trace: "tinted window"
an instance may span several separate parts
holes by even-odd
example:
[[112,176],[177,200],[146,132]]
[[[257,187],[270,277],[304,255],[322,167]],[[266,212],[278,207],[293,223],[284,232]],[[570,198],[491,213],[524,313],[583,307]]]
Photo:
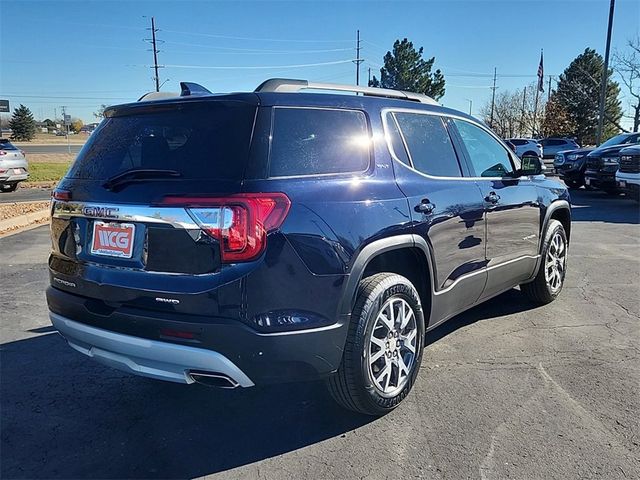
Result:
[[393,115],[387,115],[387,121],[388,133],[395,156],[404,164],[410,165],[410,161],[401,135],[397,125],[397,123]]
[[275,108],[270,159],[270,177],[359,172],[365,171],[368,167],[370,158],[370,138],[364,113],[358,111],[293,108]]
[[448,133],[440,117],[432,115],[405,113],[394,113],[410,154],[413,167],[423,173],[435,176],[454,177],[461,177],[460,167]]
[[528,142],[527,140],[519,139],[511,139],[510,142],[518,146],[526,145]]
[[206,102],[160,108],[145,108],[144,113],[136,113],[140,108],[132,108],[128,114],[105,119],[90,137],[66,176],[73,178],[104,180],[127,170],[140,168],[177,170],[185,179],[240,179],[243,175],[247,160],[255,111],[255,107],[238,102]]
[[467,151],[476,176],[487,177],[501,177],[513,171],[513,169],[508,152],[499,142],[488,133],[481,128],[468,122],[459,120],[454,120]]

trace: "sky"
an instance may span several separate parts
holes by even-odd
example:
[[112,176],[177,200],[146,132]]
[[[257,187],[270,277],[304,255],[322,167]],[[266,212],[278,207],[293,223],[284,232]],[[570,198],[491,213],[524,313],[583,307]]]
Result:
[[[12,110],[22,103],[29,107],[37,119],[60,117],[63,104],[69,114],[86,122],[95,121],[93,114],[100,105],[129,102],[154,89],[151,46],[144,40],[150,37],[150,15],[155,17],[157,32],[162,90],[179,92],[179,81],[197,82],[214,92],[251,91],[266,78],[283,77],[355,84],[356,30],[361,30],[361,84],[366,84],[369,67],[378,78],[384,55],[396,39],[408,38],[417,47],[424,47],[424,57],[436,57],[435,67],[441,69],[446,79],[446,94],[440,101],[446,106],[475,114],[490,100],[494,67],[497,71],[498,92],[518,89],[535,82],[541,52],[544,48],[544,72],[556,78],[587,46],[604,54],[609,0],[553,1],[493,1],[465,0],[405,2],[397,1],[322,2],[310,1],[146,1],[0,0],[0,99],[9,99]],[[623,49],[627,40],[640,33],[640,0],[617,0],[614,20],[611,51]],[[625,114],[630,112],[627,100],[623,99]]]

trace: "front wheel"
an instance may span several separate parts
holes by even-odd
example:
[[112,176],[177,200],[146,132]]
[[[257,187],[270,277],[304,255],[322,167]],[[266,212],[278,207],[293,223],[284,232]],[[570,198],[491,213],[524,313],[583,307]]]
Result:
[[418,293],[410,281],[404,277],[393,273],[378,273],[361,281],[344,350],[342,362],[337,372],[328,379],[328,387],[333,398],[343,407],[364,414],[379,416],[391,411],[405,398],[411,389],[418,373],[422,356],[425,331],[424,318]]
[[520,286],[522,292],[531,300],[537,303],[544,304],[552,302],[559,294],[563,286],[566,272],[568,243],[565,230],[561,222],[557,220],[550,220],[547,228],[543,245],[541,262],[536,277],[532,282],[524,284]]

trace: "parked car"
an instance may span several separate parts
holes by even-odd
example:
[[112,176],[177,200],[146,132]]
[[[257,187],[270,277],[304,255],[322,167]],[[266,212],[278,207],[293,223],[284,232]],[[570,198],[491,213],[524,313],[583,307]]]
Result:
[[512,138],[507,140],[512,143],[515,147],[515,151],[517,155],[521,158],[526,155],[529,156],[537,156],[541,158],[543,157],[543,150],[541,145],[538,140],[531,139],[527,138]]
[[619,152],[625,147],[636,144],[640,141],[640,133],[622,133],[611,138],[589,153],[586,160],[585,185],[600,189],[610,194],[620,194],[617,184],[615,175],[618,168],[618,164]]
[[[52,195],[50,283],[46,296],[52,323],[74,349],[110,366],[139,375],[186,384],[197,382],[230,389],[276,382],[325,379],[334,398],[344,407],[367,414],[381,415],[396,407],[412,388],[420,367],[426,332],[459,313],[518,285],[526,297],[541,304],[553,301],[562,290],[571,228],[569,198],[566,187],[541,175],[537,163],[520,161],[481,121],[415,93],[272,78],[250,93],[212,94],[199,85],[183,83],[181,95],[162,99],[156,93],[137,102],[108,108],[102,121]],[[335,94],[346,90],[366,95]]]
[[19,182],[26,180],[29,176],[28,171],[28,164],[24,152],[12,144],[8,139],[0,138],[0,192],[11,192],[17,189]]
[[555,155],[554,162],[554,170],[569,188],[574,189],[579,188],[585,184],[586,156],[595,148],[584,148],[559,152]]
[[542,145],[543,155],[543,159],[553,159],[558,152],[562,151],[579,149],[580,145],[576,143],[576,141],[572,139],[566,138],[553,138],[544,138],[538,142]]
[[617,187],[625,193],[628,197],[633,198],[636,202],[640,202],[640,145],[623,148],[619,153],[619,168],[616,174]]

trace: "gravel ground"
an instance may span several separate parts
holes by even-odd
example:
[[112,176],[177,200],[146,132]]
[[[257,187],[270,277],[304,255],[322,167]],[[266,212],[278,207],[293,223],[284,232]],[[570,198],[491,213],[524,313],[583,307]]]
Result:
[[96,364],[68,347],[49,325],[43,291],[47,283],[46,260],[49,241],[45,227],[0,240],[0,265],[2,317],[1,384],[2,455],[1,478],[184,478],[188,477],[301,479],[314,478],[362,479],[399,478],[495,479],[640,478],[640,213],[636,203],[589,192],[574,194],[574,223],[567,281],[559,300],[545,307],[534,307],[515,289],[459,316],[429,334],[417,385],[400,408],[376,420],[339,410],[318,384],[293,385],[241,391],[219,391],[197,386],[186,387],[128,376]]

